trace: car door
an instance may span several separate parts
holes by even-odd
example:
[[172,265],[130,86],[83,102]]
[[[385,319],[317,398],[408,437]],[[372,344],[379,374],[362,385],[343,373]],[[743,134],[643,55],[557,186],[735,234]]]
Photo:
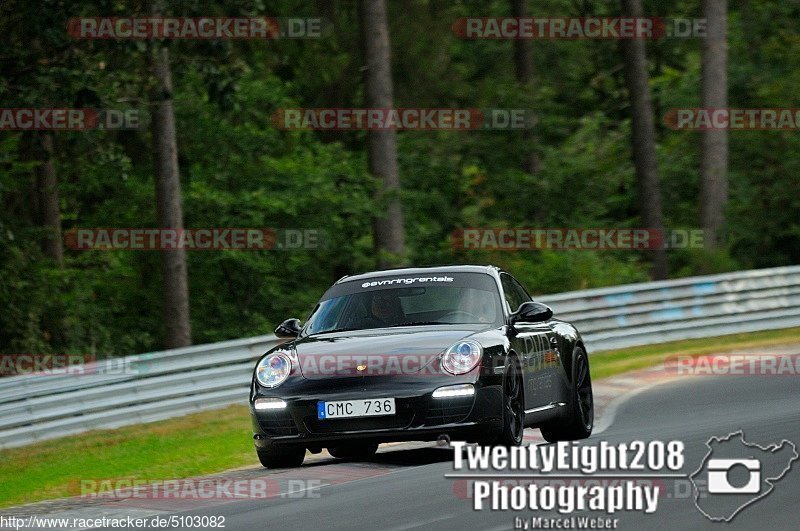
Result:
[[[551,403],[556,395],[551,370],[553,358],[550,347],[550,339],[554,336],[552,330],[547,323],[527,323],[519,322],[514,325],[517,334],[512,334],[511,340],[512,346],[519,356],[522,369],[525,391],[524,396],[526,409],[534,409]],[[503,272],[500,277],[505,299],[509,313],[516,311],[523,302],[532,301],[531,297],[518,281],[508,274]]]

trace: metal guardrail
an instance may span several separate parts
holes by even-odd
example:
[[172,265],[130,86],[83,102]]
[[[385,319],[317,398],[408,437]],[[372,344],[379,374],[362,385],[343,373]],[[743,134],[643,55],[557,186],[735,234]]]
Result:
[[[236,403],[245,403],[253,364],[263,353],[282,341],[271,335],[131,356],[87,365],[83,375],[38,376],[26,375],[0,379],[0,448],[9,448],[91,430],[111,428],[164,419]],[[581,332],[590,352],[676,340],[800,326],[800,266],[785,267],[628,285],[572,292],[536,298],[553,307],[556,317],[574,323]]]
[[558,318],[574,323],[580,330],[590,352],[677,340],[800,326],[800,265],[628,285],[565,293],[538,298],[543,302],[550,305]]
[[96,429],[105,429],[164,419],[236,403],[246,403],[249,383],[255,361],[266,351],[284,340],[269,335],[131,356],[118,360],[107,360],[86,366],[83,374],[42,376],[30,375],[0,378],[0,448],[8,448]]

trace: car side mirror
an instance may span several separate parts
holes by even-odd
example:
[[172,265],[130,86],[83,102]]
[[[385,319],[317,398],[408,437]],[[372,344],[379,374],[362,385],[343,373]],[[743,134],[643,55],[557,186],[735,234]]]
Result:
[[511,315],[511,323],[520,322],[535,323],[547,321],[553,317],[553,312],[551,308],[544,304],[539,302],[529,301],[521,304],[517,311]]
[[291,318],[284,321],[275,329],[274,333],[277,337],[284,338],[295,338],[299,335],[301,328],[300,320],[296,318]]

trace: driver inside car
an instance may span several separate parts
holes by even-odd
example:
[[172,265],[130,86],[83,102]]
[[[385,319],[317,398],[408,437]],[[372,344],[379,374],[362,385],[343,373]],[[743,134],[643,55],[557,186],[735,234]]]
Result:
[[391,293],[376,292],[372,295],[370,307],[372,320],[375,322],[375,326],[395,326],[404,322],[405,318],[401,305],[399,297]]

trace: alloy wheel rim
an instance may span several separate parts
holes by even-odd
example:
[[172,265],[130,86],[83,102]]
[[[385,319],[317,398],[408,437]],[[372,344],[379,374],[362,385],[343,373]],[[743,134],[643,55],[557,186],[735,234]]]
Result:
[[506,413],[509,419],[509,425],[511,433],[516,440],[522,439],[523,423],[523,413],[519,381],[516,375],[516,370],[512,367],[507,376],[506,383]]

